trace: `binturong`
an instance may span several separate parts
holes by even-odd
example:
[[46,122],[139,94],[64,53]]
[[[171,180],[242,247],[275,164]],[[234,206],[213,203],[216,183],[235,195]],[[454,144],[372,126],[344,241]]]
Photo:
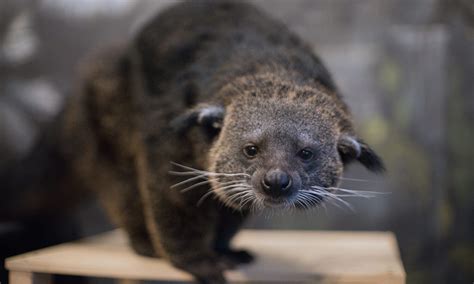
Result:
[[224,270],[252,261],[253,257],[248,251],[231,249],[230,242],[249,213],[271,207],[275,210],[316,206],[333,197],[345,166],[355,160],[371,171],[380,172],[384,169],[381,159],[355,132],[349,111],[325,66],[306,43],[280,23],[249,4],[239,1],[188,1],[171,6],[149,21],[128,44],[104,51],[91,59],[84,67],[82,88],[67,106],[61,117],[56,137],[56,155],[68,163],[61,170],[84,190],[97,192],[113,221],[127,232],[132,248],[139,254],[162,258],[192,274],[199,283],[225,283]]

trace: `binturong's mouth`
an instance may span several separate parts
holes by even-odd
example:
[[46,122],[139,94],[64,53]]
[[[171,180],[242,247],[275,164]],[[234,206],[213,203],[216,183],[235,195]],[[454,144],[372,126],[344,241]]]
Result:
[[297,198],[292,196],[290,197],[278,198],[268,197],[264,197],[263,199],[263,203],[266,207],[273,208],[277,208],[292,207],[296,199]]
[[308,209],[316,206],[323,201],[323,197],[317,193],[311,190],[297,190],[292,195],[284,197],[277,197],[277,198],[269,196],[262,196],[262,202],[265,207],[272,208],[283,208]]

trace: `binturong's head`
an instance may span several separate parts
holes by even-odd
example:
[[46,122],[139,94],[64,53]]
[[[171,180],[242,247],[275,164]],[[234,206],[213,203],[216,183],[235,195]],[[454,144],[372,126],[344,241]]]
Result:
[[221,201],[234,208],[242,209],[272,207],[287,207],[306,208],[318,204],[330,194],[333,188],[337,187],[345,165],[353,161],[358,161],[371,171],[377,172],[384,171],[383,163],[370,147],[355,135],[347,108],[338,95],[321,85],[297,86],[281,81],[277,84],[262,79],[245,88],[240,83],[238,89],[229,88],[223,91],[227,101],[217,105],[204,105],[197,108],[196,120],[206,126],[207,132],[214,134],[207,157],[207,170],[213,191]]

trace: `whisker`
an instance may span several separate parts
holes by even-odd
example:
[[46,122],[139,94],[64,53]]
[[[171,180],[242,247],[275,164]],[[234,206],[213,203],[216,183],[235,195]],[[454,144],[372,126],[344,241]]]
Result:
[[230,188],[225,190],[225,192],[227,195],[228,196],[232,195],[238,192],[241,192],[245,190],[249,190],[252,188],[248,187],[236,186],[237,187]]
[[320,203],[323,208],[324,208],[326,216],[330,216],[328,214],[328,210],[326,205],[323,201],[322,203]]
[[197,169],[187,166],[174,162],[170,162],[172,165],[188,170],[187,172],[172,171],[168,171],[172,174],[190,174],[195,174],[199,173],[204,174],[211,176],[243,176],[250,177],[250,175],[246,173],[221,173],[206,171]]
[[321,194],[328,195],[330,194],[331,196],[338,197],[358,197],[365,198],[370,199],[368,198],[372,198],[376,197],[374,195],[362,194],[344,194],[346,193],[340,194],[331,192],[329,193],[325,191],[322,191]]
[[198,171],[168,171],[169,174],[174,175],[180,176],[195,175],[199,175],[204,174]]
[[181,190],[180,192],[184,193],[190,191],[190,190],[205,184],[209,183],[209,180],[205,180],[205,181],[200,182],[187,187]]
[[198,169],[183,165],[176,162],[170,161],[171,164],[178,167],[189,170],[194,171],[201,171],[199,170]]
[[222,187],[218,187],[216,190],[223,199],[224,204],[229,205],[232,207],[232,202],[234,202],[234,198],[236,201],[244,191],[249,191],[252,187],[245,183],[241,183],[239,184],[232,184],[228,186]]
[[244,190],[240,188],[239,187],[240,191],[236,191],[236,192],[230,195],[229,196],[228,200],[231,204],[232,203],[238,199],[242,196],[244,196],[248,192]]
[[232,177],[241,176],[250,177],[250,175],[243,173],[220,173],[206,172],[205,171],[206,175],[213,177],[213,176],[222,177]]
[[224,191],[227,192],[231,192],[232,189],[243,187],[247,188],[251,188],[251,187],[245,184],[240,184],[240,183],[238,184],[232,184],[227,186],[221,187],[218,188],[219,191],[224,192]]
[[247,181],[245,180],[232,180],[234,181],[222,182],[224,183],[219,183],[219,186],[223,186],[232,184],[237,183],[243,183]]
[[[312,206],[319,204],[317,203],[321,201],[321,197],[318,195],[309,194],[308,199],[308,203],[309,201],[310,205],[314,205]],[[308,194],[307,192],[306,194]]]
[[337,201],[344,205],[349,209],[354,212],[354,208],[347,202],[340,198],[330,195],[325,195],[321,193],[317,193],[320,194],[323,196],[328,197],[328,199],[327,200],[337,207],[341,209],[343,208],[336,202]]
[[[357,190],[353,190],[337,187],[326,187],[328,188],[317,186],[312,186],[312,188],[320,189],[329,192],[338,196],[357,197],[362,197],[367,198],[376,197],[376,195],[380,195],[391,194],[390,192],[379,192],[375,191]],[[346,195],[334,193],[333,191],[340,191],[346,193]]]
[[262,210],[264,206],[263,205],[263,201],[260,197],[256,195],[250,208],[251,212],[255,213]]
[[391,194],[391,192],[379,192],[375,191],[357,190],[353,190],[344,188],[334,187],[329,187],[329,189],[343,192],[355,194],[357,195],[364,194],[373,195],[371,196],[375,197],[375,195],[380,195]]
[[169,187],[171,188],[175,188],[187,183],[191,182],[192,181],[202,179],[206,177],[207,176],[203,174],[195,177],[193,177],[189,178],[183,181],[177,183]]
[[309,209],[310,207],[309,201],[308,201],[310,197],[306,192],[301,192],[301,191],[299,192],[300,198],[299,200],[303,206],[304,209]]
[[184,172],[174,171],[168,171],[169,174],[174,175],[180,176],[193,175],[202,175],[216,177],[229,177],[240,176],[249,177],[251,176],[245,173],[218,173],[203,171]]
[[297,199],[299,198],[295,199],[294,203],[302,207],[302,205],[299,199]]
[[355,211],[352,205],[346,201],[334,194],[327,191],[324,191],[323,188],[317,187],[315,186],[311,188],[314,188],[315,190],[314,191],[310,191],[304,190],[302,191],[304,192],[321,195],[322,196],[327,197],[335,201],[337,201],[344,205],[348,208],[354,212],[356,212]]
[[206,198],[214,193],[215,192],[211,189],[201,197],[196,204],[198,207],[204,202]]
[[308,203],[309,201],[310,205],[314,206],[318,204],[318,203],[322,201],[322,198],[318,195],[310,195],[310,198],[308,198]]
[[242,199],[241,208],[243,208],[250,202],[252,202],[255,197],[255,196],[253,192],[249,192],[248,196],[247,197]]
[[363,182],[376,183],[380,183],[379,181],[375,180],[361,179],[357,178],[341,177],[338,179],[348,181]]

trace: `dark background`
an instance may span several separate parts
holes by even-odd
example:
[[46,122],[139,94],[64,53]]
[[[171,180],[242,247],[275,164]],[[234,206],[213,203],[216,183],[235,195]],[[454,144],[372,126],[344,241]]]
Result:
[[[384,177],[372,176],[359,166],[350,167],[344,176],[364,180],[345,182],[341,187],[388,192],[373,199],[350,200],[355,212],[333,206],[299,214],[276,214],[264,213],[249,222],[248,227],[292,229],[389,230],[396,233],[409,283],[472,283],[474,279],[474,66],[474,0],[306,0],[295,1],[277,0],[258,0],[256,4],[285,23],[313,46],[330,70],[352,109],[360,134],[382,155],[389,171]],[[76,85],[77,65],[86,53],[109,43],[127,41],[143,21],[173,1],[89,0],[78,1],[62,0],[0,0],[0,167],[6,167],[27,152],[34,143],[37,136],[59,110]],[[92,202],[83,206],[77,215],[70,218],[59,212],[57,218],[34,220],[25,225],[13,222],[0,224],[0,258],[65,240],[95,233],[111,228],[98,205]]]

